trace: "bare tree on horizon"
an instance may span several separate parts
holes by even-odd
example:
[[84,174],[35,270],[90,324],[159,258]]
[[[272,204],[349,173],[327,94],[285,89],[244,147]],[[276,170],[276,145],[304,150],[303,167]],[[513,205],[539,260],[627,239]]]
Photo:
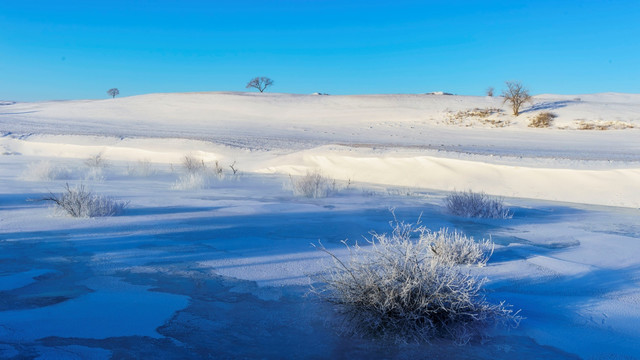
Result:
[[256,77],[249,82],[246,86],[246,88],[254,88],[258,89],[261,93],[268,87],[272,85],[273,85],[273,80],[267,77],[262,76],[264,77]]
[[494,95],[494,87],[491,86],[486,89],[486,95],[490,97],[493,97]]
[[520,108],[524,103],[533,101],[528,89],[523,86],[521,82],[517,81],[507,81],[505,82],[507,89],[502,91],[502,95],[504,98],[503,103],[509,102],[511,104],[513,115],[518,116]]
[[119,90],[116,88],[111,88],[113,89],[110,89],[106,92],[111,96],[113,97],[111,98],[115,98],[116,95],[119,95]]

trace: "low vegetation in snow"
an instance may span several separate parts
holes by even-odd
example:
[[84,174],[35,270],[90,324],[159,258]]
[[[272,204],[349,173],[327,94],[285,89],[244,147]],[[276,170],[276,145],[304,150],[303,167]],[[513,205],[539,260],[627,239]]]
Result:
[[578,130],[618,130],[634,128],[635,126],[631,123],[619,121],[588,121],[580,120],[576,122]]
[[305,176],[294,177],[290,177],[294,195],[310,198],[321,198],[326,197],[337,191],[336,180],[323,176],[320,171],[308,171]]
[[183,159],[182,160],[182,165],[186,172],[189,173],[193,173],[206,171],[207,167],[202,159],[199,159],[192,155],[185,155]]
[[44,161],[40,161],[28,164],[26,169],[21,175],[21,179],[28,181],[50,181],[54,180],[67,179],[71,176],[71,172],[69,169],[59,166],[54,165],[51,161],[42,160]]
[[139,160],[135,163],[127,165],[126,171],[129,176],[136,177],[148,177],[156,175],[157,171],[149,160]]
[[60,194],[51,194],[41,200],[46,201],[50,201],[54,203],[59,210],[73,217],[97,217],[112,216],[120,214],[128,204],[125,202],[117,201],[109,197],[95,194],[85,189],[83,185],[71,187],[66,183],[65,190]]
[[550,127],[552,122],[557,116],[556,114],[549,112],[542,112],[531,118],[529,123],[528,125],[529,127],[538,128],[548,128]]
[[483,193],[477,193],[470,191],[465,192],[453,192],[445,198],[445,205],[449,213],[458,216],[477,218],[510,219],[513,215],[509,208],[505,206],[502,199],[489,196]]
[[[396,221],[391,235],[373,233],[368,247],[355,246],[350,248],[350,258],[344,261],[323,247],[319,247],[333,258],[333,263],[320,277],[321,287],[315,287],[311,289],[325,300],[335,305],[344,319],[341,332],[355,336],[376,338],[398,342],[428,342],[435,337],[445,337],[460,343],[467,343],[474,335],[482,333],[482,328],[489,324],[502,323],[517,326],[521,318],[503,303],[490,304],[483,295],[483,286],[487,280],[472,274],[468,268],[457,265],[452,256],[441,254],[435,257],[434,238],[424,233],[424,228]],[[447,251],[452,248],[447,245],[437,249]],[[416,239],[411,238],[416,232],[423,234]],[[446,232],[439,232],[439,236],[448,236]]]
[[209,173],[205,172],[187,172],[187,173],[180,175],[178,179],[172,186],[172,189],[177,190],[196,190],[208,188],[211,183],[212,177]]
[[105,173],[105,169],[110,165],[101,153],[88,157],[84,162],[87,168],[84,178],[85,180],[96,181],[104,181],[106,177]]
[[445,116],[446,116],[445,123],[449,125],[453,125],[469,127],[476,125],[495,127],[505,127],[511,124],[510,120],[507,118],[503,118],[504,114],[504,110],[497,108],[473,108],[475,109],[461,110],[456,112],[448,111]]
[[105,168],[109,166],[108,162],[107,161],[102,154],[103,153],[99,153],[97,154],[92,156],[84,160],[85,165],[91,168]]
[[429,244],[429,249],[434,256],[446,262],[461,265],[476,265],[481,267],[485,265],[493,253],[494,247],[494,243],[490,240],[484,239],[478,242],[474,241],[473,237],[468,237],[457,231],[450,232],[446,229],[442,229],[436,232],[423,231],[420,236],[420,240]]

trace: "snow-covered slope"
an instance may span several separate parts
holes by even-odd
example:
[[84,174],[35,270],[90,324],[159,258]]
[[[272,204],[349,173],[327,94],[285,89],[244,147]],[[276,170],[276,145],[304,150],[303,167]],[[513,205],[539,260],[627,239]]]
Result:
[[[540,95],[524,107],[520,116],[512,116],[501,98],[439,95],[388,95],[340,96],[240,93],[180,93],[176,94],[154,94],[113,99],[9,104],[0,107],[0,131],[6,135],[0,141],[3,153],[81,157],[97,153],[119,160],[150,159],[157,162],[176,163],[187,153],[195,154],[206,161],[225,159],[239,162],[245,171],[295,173],[319,168],[328,175],[339,179],[444,190],[469,189],[500,195],[632,207],[640,207],[640,193],[634,185],[640,183],[640,94]],[[547,111],[558,115],[550,128],[528,128],[530,118]],[[609,130],[577,130],[586,124]],[[163,138],[159,142],[148,138]]]

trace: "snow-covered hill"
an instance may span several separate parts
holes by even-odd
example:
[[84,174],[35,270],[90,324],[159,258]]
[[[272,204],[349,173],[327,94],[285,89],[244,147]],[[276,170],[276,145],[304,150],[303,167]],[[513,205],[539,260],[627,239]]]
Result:
[[[387,95],[341,96],[241,93],[178,93],[174,94],[154,94],[103,100],[61,101],[30,103],[9,103],[0,108],[1,152],[85,158],[88,154],[103,153],[106,157],[121,160],[149,159],[156,162],[177,163],[186,153],[194,153],[208,161],[221,160],[237,161],[247,171],[299,174],[311,169],[320,169],[327,175],[338,179],[441,190],[470,189],[497,195],[632,207],[640,207],[640,193],[636,187],[640,180],[640,95],[611,93],[588,95],[539,95],[515,118],[501,98],[442,95]],[[542,111],[557,114],[550,128],[530,128],[529,121]],[[607,130],[577,130],[587,125]]]

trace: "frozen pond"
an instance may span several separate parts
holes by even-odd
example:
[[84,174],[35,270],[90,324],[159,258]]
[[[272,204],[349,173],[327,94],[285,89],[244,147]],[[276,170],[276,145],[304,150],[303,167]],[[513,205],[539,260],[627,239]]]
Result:
[[[459,358],[478,359],[539,358],[554,359],[577,358],[589,355],[638,356],[637,341],[638,269],[637,253],[640,234],[637,209],[594,207],[507,198],[516,216],[508,220],[473,220],[447,215],[442,206],[442,193],[352,184],[326,199],[304,199],[291,194],[287,177],[246,174],[237,178],[218,180],[201,190],[171,190],[177,175],[163,167],[153,178],[125,176],[124,165],[112,166],[100,181],[83,181],[94,190],[131,202],[123,215],[109,218],[75,219],[55,214],[47,203],[29,201],[61,189],[66,181],[28,182],[17,179],[24,163],[6,155],[2,161],[0,212],[0,358],[52,358],[88,359],[129,358],[197,359],[208,358],[363,358],[370,359]],[[310,245],[319,241],[338,253],[344,250],[341,240],[359,241],[371,231],[388,232],[391,206],[401,220],[414,221],[420,216],[426,227],[458,229],[478,239],[491,236],[498,246],[483,274],[489,278],[487,298],[493,302],[508,301],[527,318],[515,329],[488,328],[484,336],[463,347],[441,339],[425,345],[395,345],[369,339],[354,339],[339,335],[335,330],[340,321],[331,307],[308,294],[309,276],[320,270],[325,256]],[[605,248],[613,257],[605,261],[597,254]]]

